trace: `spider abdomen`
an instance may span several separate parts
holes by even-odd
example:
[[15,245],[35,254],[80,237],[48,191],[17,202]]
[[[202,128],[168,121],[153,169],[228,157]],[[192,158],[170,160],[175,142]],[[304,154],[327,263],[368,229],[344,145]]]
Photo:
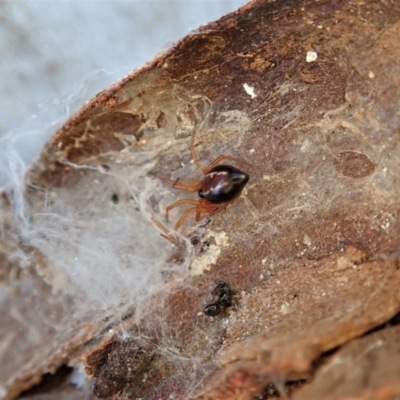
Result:
[[232,166],[221,164],[211,169],[205,176],[202,182],[202,188],[198,193],[199,196],[213,203],[223,203],[228,202],[239,196],[242,190],[248,181],[249,179],[249,175]]

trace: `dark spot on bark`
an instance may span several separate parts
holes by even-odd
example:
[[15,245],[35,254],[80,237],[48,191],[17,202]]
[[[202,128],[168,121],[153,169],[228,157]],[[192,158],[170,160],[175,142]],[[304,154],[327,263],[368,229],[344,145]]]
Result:
[[349,177],[356,178],[362,178],[372,174],[374,171],[376,166],[365,154],[352,151],[345,151],[337,154],[333,162],[336,169],[342,174]]

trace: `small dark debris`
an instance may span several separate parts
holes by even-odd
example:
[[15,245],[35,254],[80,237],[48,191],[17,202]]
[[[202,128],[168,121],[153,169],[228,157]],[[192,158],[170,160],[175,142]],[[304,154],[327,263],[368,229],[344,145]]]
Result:
[[118,204],[120,200],[119,201],[119,196],[115,193],[113,193],[111,197],[111,199],[114,204]]
[[209,241],[205,241],[202,245],[200,249],[200,253],[204,253],[208,250],[210,246],[210,242]]
[[212,295],[217,297],[217,301],[213,303],[209,304],[205,307],[204,312],[207,316],[215,316],[219,314],[223,310],[232,305],[232,294],[231,290],[227,284],[223,281],[219,281],[215,288],[211,291]]
[[344,151],[337,154],[333,161],[335,168],[343,175],[352,178],[362,178],[368,176],[372,174],[376,168],[376,166],[370,159],[366,154],[361,153],[354,151]]
[[207,305],[204,310],[204,313],[208,316],[215,316],[219,314],[221,310],[221,308],[218,303],[214,303]]
[[213,295],[218,297],[218,303],[222,304],[226,307],[231,306],[232,302],[232,295],[231,291],[229,287],[225,282],[221,281],[219,281],[216,287],[213,289],[212,294]]
[[193,246],[195,246],[200,243],[200,238],[197,236],[195,236],[190,239]]
[[158,128],[162,128],[166,126],[167,122],[164,111],[163,113],[161,110],[160,113],[157,118],[156,121],[157,126]]

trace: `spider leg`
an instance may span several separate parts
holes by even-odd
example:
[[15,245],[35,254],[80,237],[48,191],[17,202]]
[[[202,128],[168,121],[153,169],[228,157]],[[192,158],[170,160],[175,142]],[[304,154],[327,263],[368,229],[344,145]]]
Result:
[[155,225],[161,230],[164,232],[159,235],[161,236],[169,241],[174,244],[177,245],[179,244],[179,241],[177,237],[176,237],[171,233],[169,231],[162,223],[153,217],[152,216],[152,220]]
[[197,124],[195,124],[195,125],[191,140],[190,149],[193,160],[197,167],[205,174],[206,167],[203,166],[199,160],[197,153],[196,153],[194,145],[195,141],[195,137],[197,132]]
[[244,160],[240,158],[234,157],[232,156],[220,155],[210,164],[206,167],[204,168],[203,173],[206,174],[209,172],[217,165],[222,161],[224,160],[228,160],[233,161],[237,163],[242,164]]
[[166,217],[168,221],[168,217],[169,211],[183,204],[197,205],[198,204],[198,200],[192,199],[182,199],[173,203],[166,208]]
[[221,205],[214,204],[209,202],[206,200],[200,199],[202,200],[195,200],[196,206],[188,209],[184,213],[178,221],[175,226],[175,230],[179,229],[183,224],[189,216],[192,213],[196,213],[195,220],[199,221],[204,218],[200,214],[206,213],[211,215],[216,213],[221,207]]
[[196,221],[200,221],[202,219],[206,217],[201,215],[201,214],[205,213],[209,213],[208,209],[199,201],[199,203],[196,208],[196,214],[195,219]]
[[176,230],[178,230],[183,224],[192,212],[197,212],[197,205],[196,207],[188,208],[190,209],[186,210],[176,224],[174,228]]
[[164,224],[163,224],[159,221],[153,217],[152,216],[152,221],[159,229],[163,231],[165,235],[169,235],[170,233],[168,229],[168,228],[165,227]]
[[[183,204],[189,204],[194,206],[185,211],[175,225],[174,229],[177,230],[182,226],[191,213],[195,213],[195,220],[199,221],[205,217],[201,215],[206,213],[210,215],[213,215],[219,211],[225,209],[229,203],[225,204],[214,204],[204,199],[197,200],[191,199],[181,199],[167,207],[167,220],[168,218],[168,214],[170,210]],[[153,218],[154,223],[164,232],[165,232],[166,236],[162,235],[162,236],[168,238],[172,243],[176,243],[176,239],[168,230],[163,224]]]
[[180,182],[179,179],[173,180],[166,178],[161,177],[160,179],[164,182],[172,185],[174,188],[184,190],[191,192],[197,192],[201,189],[202,185],[202,181],[194,181]]
[[201,219],[206,218],[201,216],[202,213],[208,213],[209,215],[213,215],[222,209],[223,209],[228,205],[226,204],[215,204],[208,201],[204,199],[200,199],[197,208],[196,217],[196,221],[200,221]]
[[248,165],[248,162],[247,162],[243,159],[237,157],[222,155],[218,156],[212,163],[207,166],[205,166],[200,162],[194,146],[197,127],[195,123],[195,127],[192,136],[191,140],[190,149],[193,160],[196,165],[203,173],[205,175],[223,160],[229,160],[242,164],[244,163]]

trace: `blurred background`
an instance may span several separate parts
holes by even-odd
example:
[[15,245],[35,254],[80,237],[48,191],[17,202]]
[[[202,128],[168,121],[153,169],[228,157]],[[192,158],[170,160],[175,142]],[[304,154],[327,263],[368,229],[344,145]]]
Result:
[[245,4],[248,0],[114,0],[110,1],[96,0],[26,0],[22,1],[0,1],[0,188],[17,179],[25,169],[38,155],[43,145],[67,117],[95,94],[149,60],[191,31],[232,11]]

